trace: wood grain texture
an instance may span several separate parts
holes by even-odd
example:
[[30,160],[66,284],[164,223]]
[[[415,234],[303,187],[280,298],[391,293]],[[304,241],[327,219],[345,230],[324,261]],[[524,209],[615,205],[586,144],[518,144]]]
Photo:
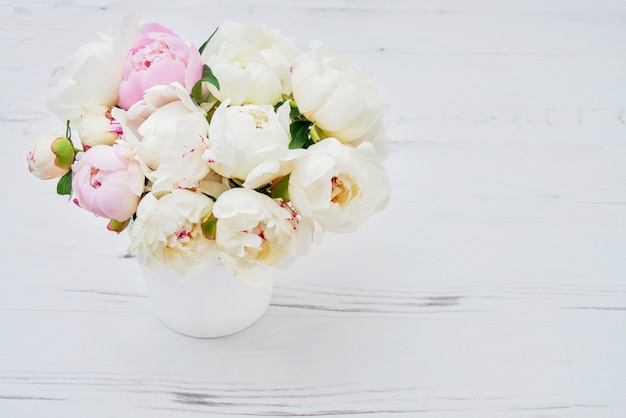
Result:
[[[0,77],[3,97],[0,115],[5,151],[0,173],[3,183],[0,230],[0,417],[192,417],[196,416],[407,417],[620,417],[626,415],[626,256],[626,43],[626,3],[618,0],[593,1],[375,0],[267,1],[128,1],[3,1],[0,5]],[[35,180],[25,168],[24,154],[39,134],[64,129],[44,107],[73,51],[132,8],[149,21],[159,21],[198,45],[224,19],[264,23],[294,38],[303,49],[312,38],[327,41],[370,72],[389,107],[388,124],[393,150],[386,165],[394,184],[390,204],[361,230],[348,235],[327,235],[323,244],[288,271],[278,272],[272,304],[264,317],[250,329],[228,338],[207,341],[184,337],[167,329],[154,316],[134,259],[125,257],[128,238],[106,232],[105,223],[54,195],[54,183]]]

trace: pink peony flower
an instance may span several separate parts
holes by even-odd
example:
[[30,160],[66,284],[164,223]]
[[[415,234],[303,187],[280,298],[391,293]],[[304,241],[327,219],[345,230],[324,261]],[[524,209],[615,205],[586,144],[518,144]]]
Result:
[[127,110],[135,103],[143,99],[143,94],[148,88],[158,85],[165,85],[175,82],[182,84],[190,92],[195,83],[202,77],[203,65],[198,50],[185,42],[170,30],[156,23],[152,23],[143,26],[139,31],[135,42],[129,51],[124,66],[123,80],[119,88],[118,106]]
[[131,149],[123,145],[117,144],[113,146],[99,145],[89,148],[72,167],[73,172],[72,187],[76,198],[75,202],[81,207],[99,216],[109,219],[120,221],[124,221],[130,218],[136,211],[144,186],[144,175],[138,162],[134,159]]

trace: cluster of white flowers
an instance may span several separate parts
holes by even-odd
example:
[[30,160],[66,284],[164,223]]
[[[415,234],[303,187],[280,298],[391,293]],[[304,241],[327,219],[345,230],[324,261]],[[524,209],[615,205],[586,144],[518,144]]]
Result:
[[[119,232],[131,224],[131,250],[147,270],[156,276],[171,268],[181,275],[205,270],[220,260],[238,277],[251,281],[257,268],[286,265],[299,255],[307,254],[312,243],[319,243],[324,232],[350,232],[363,225],[372,214],[386,206],[391,187],[382,163],[388,152],[383,120],[385,110],[367,74],[327,46],[314,42],[306,52],[299,52],[294,42],[263,26],[224,22],[199,50],[184,42],[166,27],[127,19],[109,35],[103,35],[103,41],[80,48],[56,97],[50,102],[50,109],[71,126],[77,127],[81,148],[69,148],[61,135],[45,136],[53,146],[39,144],[28,156],[30,170],[40,178],[70,179],[75,203],[99,216],[110,219],[109,228]],[[40,150],[51,149],[48,158]]]

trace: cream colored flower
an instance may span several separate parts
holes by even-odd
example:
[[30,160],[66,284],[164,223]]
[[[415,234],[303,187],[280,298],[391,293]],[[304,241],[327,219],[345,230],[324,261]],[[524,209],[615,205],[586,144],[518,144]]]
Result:
[[217,200],[213,208],[213,215],[217,218],[216,241],[222,261],[236,276],[244,280],[252,280],[254,275],[247,274],[253,269],[279,265],[291,262],[298,252],[296,239],[297,221],[294,213],[277,201],[267,196],[246,188],[235,188],[224,192]]
[[205,177],[198,182],[198,187],[197,191],[213,198],[213,199],[217,199],[221,194],[230,189],[229,182],[227,178],[223,177],[211,170]]
[[280,101],[282,94],[289,94],[291,90],[290,70],[293,58],[297,55],[297,49],[292,41],[285,38],[278,33],[263,27],[251,24],[246,25],[228,21],[223,23],[207,45],[202,55],[204,63],[208,65],[217,79],[220,86],[219,90],[212,85],[208,86],[211,93],[221,101],[230,100],[232,105],[251,104],[266,104],[273,105]]
[[382,126],[382,117],[385,110],[369,77],[354,64],[346,60],[329,47],[320,43],[313,43],[309,52],[295,58],[292,74],[293,97],[303,115],[323,130],[326,136],[335,138],[344,143],[352,143],[356,145],[364,141],[382,141],[378,136],[383,135]]
[[178,188],[196,188],[199,181],[209,173],[209,166],[202,156],[206,146],[209,125],[206,119],[206,113],[191,100],[184,87],[177,83],[165,86],[157,86],[147,90],[143,101],[138,102],[127,111],[115,108],[113,115],[122,124],[126,141],[134,148],[138,159],[142,164],[147,178],[153,182],[152,191],[166,191]]
[[78,132],[81,143],[87,147],[91,147],[97,145],[113,145],[122,132],[121,125],[111,117],[110,107],[99,105],[84,105],[82,109],[81,117],[78,123]]
[[60,135],[54,134],[47,134],[38,138],[27,154],[27,160],[29,171],[39,179],[46,180],[63,176],[69,171],[74,160],[75,154],[74,148],[70,140]]
[[202,233],[201,223],[204,216],[210,213],[213,207],[213,201],[209,198],[202,194],[183,189],[177,189],[158,197],[152,192],[143,197],[137,210],[137,217],[132,225],[130,251],[137,256],[138,261],[154,276],[158,277],[168,269],[172,269],[182,276],[201,272],[214,265],[217,261],[217,252],[215,241],[205,238]]
[[299,160],[289,178],[289,197],[295,209],[305,218],[312,218],[320,224],[324,230],[335,232],[350,232],[364,224],[371,215],[385,207],[390,193],[390,186],[388,178],[382,167],[375,162],[376,154],[372,143],[363,143],[356,149],[341,143],[336,138],[327,138],[306,149],[308,154]]
[[257,188],[287,174],[291,168],[293,160],[302,155],[304,150],[289,150],[290,137],[289,132],[289,116],[290,108],[289,103],[285,103],[275,112],[271,105],[257,105],[229,106],[228,100],[220,105],[213,115],[209,129],[208,148],[204,154],[204,158],[213,170],[223,176],[244,181],[244,187]]
[[100,34],[101,42],[84,45],[77,51],[65,70],[65,76],[59,84],[56,96],[48,102],[48,107],[57,117],[63,121],[69,120],[76,123],[80,118],[82,106],[96,105],[109,107],[117,105],[118,99],[118,90],[122,81],[123,67],[127,52],[133,42],[141,24],[137,16],[132,14],[119,21],[109,32]]

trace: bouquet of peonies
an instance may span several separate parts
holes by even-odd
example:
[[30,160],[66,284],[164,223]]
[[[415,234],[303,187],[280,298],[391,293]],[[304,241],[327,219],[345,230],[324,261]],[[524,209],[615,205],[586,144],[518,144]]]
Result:
[[352,232],[388,203],[390,184],[381,162],[388,153],[382,118],[385,109],[366,74],[325,45],[313,42],[308,52],[300,53],[293,42],[268,28],[225,21],[198,50],[173,32],[157,23],[142,24],[136,16],[128,16],[96,43],[80,47],[68,67],[58,93],[49,103],[50,110],[66,123],[66,135],[44,135],[37,140],[27,157],[30,171],[41,179],[58,178],[57,193],[70,196],[77,206],[109,220],[108,229],[118,232],[130,228],[130,251],[151,274],[158,276],[169,268],[182,276],[206,270],[220,260],[241,279],[253,279],[255,269],[282,265],[308,252],[311,243],[319,243],[325,231]]

